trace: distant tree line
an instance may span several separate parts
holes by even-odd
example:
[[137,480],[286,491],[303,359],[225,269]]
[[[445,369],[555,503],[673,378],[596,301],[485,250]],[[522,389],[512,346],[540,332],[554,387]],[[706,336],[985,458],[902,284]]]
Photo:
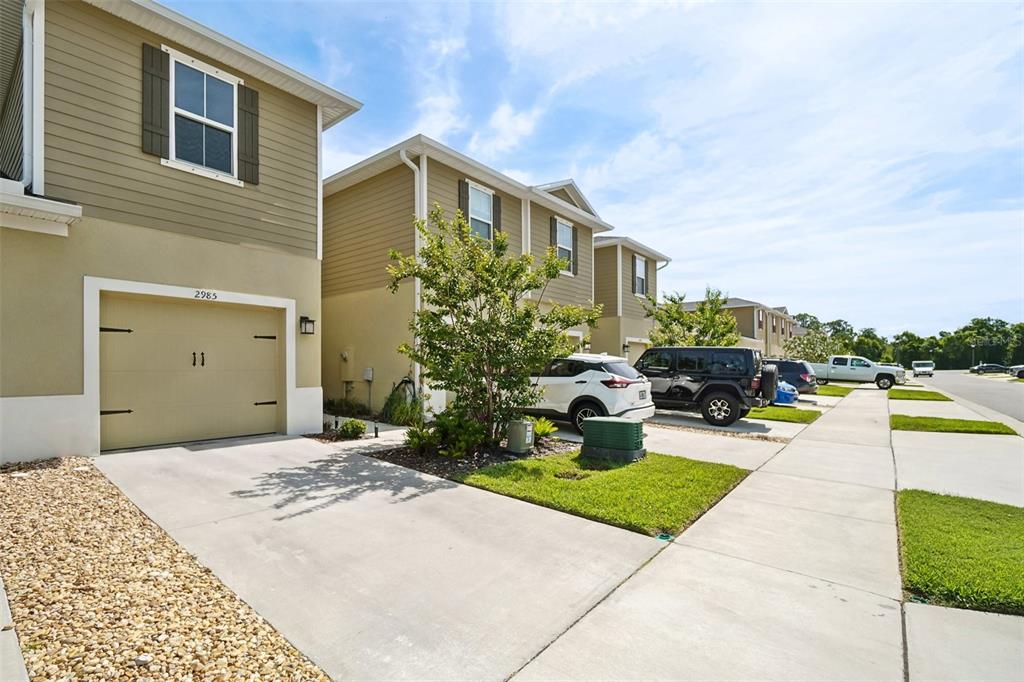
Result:
[[832,354],[852,354],[883,362],[897,362],[905,366],[916,360],[933,360],[938,369],[963,369],[977,363],[988,362],[1010,365],[1024,364],[1024,323],[1011,323],[995,318],[974,318],[966,325],[951,332],[941,331],[936,335],[923,337],[909,331],[901,332],[889,339],[878,334],[874,328],[863,328],[858,331],[848,322],[841,319],[823,322],[813,315],[801,313],[794,316],[797,323],[808,330],[806,335],[792,338],[786,345],[787,355],[819,363]]

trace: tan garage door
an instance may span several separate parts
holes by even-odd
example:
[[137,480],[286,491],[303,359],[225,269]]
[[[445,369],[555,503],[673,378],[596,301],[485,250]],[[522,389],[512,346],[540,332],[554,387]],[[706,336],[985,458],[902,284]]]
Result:
[[273,432],[280,430],[283,403],[281,369],[282,312],[275,309],[148,296],[104,294],[101,298],[100,321],[100,403],[101,449],[112,449]]

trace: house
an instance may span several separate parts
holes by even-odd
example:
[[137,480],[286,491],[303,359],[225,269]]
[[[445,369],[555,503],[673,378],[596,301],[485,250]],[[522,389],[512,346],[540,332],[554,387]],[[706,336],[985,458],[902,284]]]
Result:
[[[323,357],[324,388],[327,398],[348,398],[380,409],[392,388],[407,377],[419,386],[419,368],[396,350],[401,343],[410,341],[409,323],[420,301],[416,282],[403,283],[394,295],[387,289],[389,249],[413,255],[419,243],[413,220],[424,218],[436,202],[450,218],[461,208],[476,235],[490,239],[498,230],[507,234],[511,251],[541,258],[551,245],[570,262],[569,268],[547,287],[541,306],[552,301],[588,305],[594,300],[594,235],[613,229],[595,213],[571,180],[540,186],[526,185],[423,135],[416,135],[329,177],[324,184],[324,258],[322,279]],[[434,392],[428,401],[435,410],[443,408],[445,395]],[[582,342],[589,330],[581,327],[570,332]]]
[[361,108],[356,101],[150,0],[0,0],[3,24],[0,70],[0,298],[0,451],[6,460],[95,453],[99,450],[270,432],[298,434],[321,429],[322,401],[319,333],[321,260],[321,133]]
[[631,362],[636,360],[650,344],[649,334],[654,321],[646,316],[643,301],[647,295],[657,297],[657,272],[671,261],[669,257],[629,237],[601,236],[595,239],[595,301],[603,306],[601,319],[591,335],[591,347],[594,352],[626,356]]
[[[737,324],[741,339],[737,346],[759,349],[766,356],[784,356],[784,342],[798,334],[797,325],[794,318],[789,314],[786,307],[771,307],[755,301],[739,298],[729,297],[723,307],[737,319]],[[683,307],[688,310],[694,310],[699,302],[686,302]]]

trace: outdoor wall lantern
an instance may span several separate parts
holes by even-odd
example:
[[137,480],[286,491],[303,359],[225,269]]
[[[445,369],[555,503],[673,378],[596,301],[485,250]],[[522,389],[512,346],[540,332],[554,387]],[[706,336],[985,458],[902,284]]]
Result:
[[312,319],[306,316],[300,316],[299,322],[300,334],[314,334],[315,328],[315,320]]

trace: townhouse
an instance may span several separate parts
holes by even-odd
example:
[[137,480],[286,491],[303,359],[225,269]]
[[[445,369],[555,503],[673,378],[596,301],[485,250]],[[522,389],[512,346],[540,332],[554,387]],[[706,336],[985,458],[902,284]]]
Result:
[[657,298],[657,272],[671,261],[669,257],[629,237],[600,236],[595,238],[595,302],[602,304],[602,316],[596,328],[592,330],[591,345],[593,352],[624,356],[632,362],[638,359],[645,349],[651,345],[649,335],[654,321],[645,315],[644,300],[649,296]]
[[[771,307],[755,301],[739,298],[730,297],[723,307],[736,318],[738,331],[741,335],[741,339],[737,346],[755,348],[770,357],[785,357],[784,345],[787,340],[801,333],[795,320],[788,312],[786,307]],[[698,302],[685,302],[684,307],[689,310],[694,310]]]
[[[424,219],[435,202],[451,217],[461,208],[476,235],[490,239],[498,230],[507,234],[511,253],[531,254],[539,260],[552,245],[571,265],[546,288],[544,306],[552,301],[589,305],[595,300],[594,236],[613,228],[599,217],[572,180],[530,187],[423,135],[416,135],[329,177],[324,184],[324,254],[322,288],[322,361],[325,395],[329,398],[348,398],[380,409],[392,387],[407,377],[419,386],[419,369],[396,349],[403,342],[410,342],[409,323],[420,302],[416,283],[404,283],[394,295],[387,290],[388,250],[393,248],[405,254],[416,254],[417,240],[414,219]],[[443,408],[445,396],[437,393],[428,396],[429,405],[436,410]],[[580,327],[569,332],[583,343],[590,330]]]
[[270,432],[297,434],[320,430],[322,410],[320,326],[322,225],[321,133],[359,109],[360,103],[150,0],[0,0],[0,173],[0,452],[5,460],[95,453],[99,450]]

